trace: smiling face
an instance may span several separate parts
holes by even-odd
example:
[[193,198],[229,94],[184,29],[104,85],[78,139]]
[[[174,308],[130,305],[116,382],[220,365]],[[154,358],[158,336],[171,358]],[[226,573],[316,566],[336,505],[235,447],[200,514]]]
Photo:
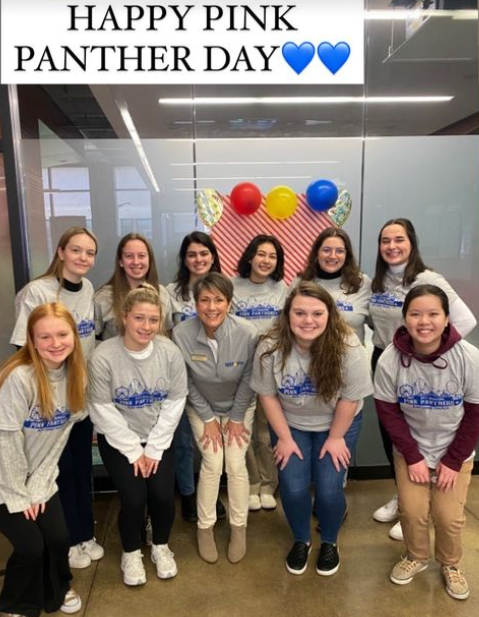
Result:
[[195,280],[209,272],[213,264],[214,259],[210,250],[202,244],[193,242],[188,247],[184,261],[186,266],[190,273],[190,283],[193,283]]
[[255,283],[264,283],[268,278],[276,269],[278,257],[276,249],[273,244],[267,242],[259,245],[255,255],[250,262],[251,267],[250,280]]
[[319,299],[307,296],[296,295],[292,301],[289,317],[289,322],[291,330],[295,338],[296,342],[301,349],[309,349],[312,343],[325,332],[328,323],[329,313],[325,304]]
[[213,288],[211,289],[204,288],[200,293],[196,302],[196,308],[198,317],[202,323],[209,338],[213,338],[215,332],[221,325],[224,321],[230,308],[230,303],[224,295],[220,291]]
[[427,355],[435,352],[440,347],[442,335],[449,321],[445,313],[439,297],[432,295],[424,295],[416,298],[411,301],[408,307],[405,318],[405,325],[413,341],[414,348],[418,353]]
[[129,312],[123,315],[124,335],[124,344],[126,348],[132,351],[143,351],[160,330],[160,312],[158,306],[147,302],[136,302]]
[[58,369],[62,364],[73,351],[75,344],[74,334],[70,325],[63,319],[58,317],[48,316],[41,319],[36,323],[33,329],[33,343],[39,355],[48,369]]
[[342,238],[338,237],[330,237],[325,239],[319,248],[317,258],[319,266],[323,271],[332,274],[338,272],[345,264],[347,252],[346,251],[345,244]]
[[381,234],[380,245],[380,253],[385,262],[391,266],[398,266],[403,264],[407,264],[411,253],[411,243],[404,227],[399,224],[393,224],[384,228]]
[[140,283],[145,281],[150,267],[149,254],[146,246],[140,239],[136,239],[127,241],[122,250],[122,255],[118,265],[123,268],[129,284],[131,288],[137,287]]
[[58,256],[63,265],[62,274],[64,278],[73,283],[79,283],[83,277],[87,274],[94,264],[96,253],[96,245],[93,239],[86,234],[78,234],[71,237],[64,249],[58,248]]

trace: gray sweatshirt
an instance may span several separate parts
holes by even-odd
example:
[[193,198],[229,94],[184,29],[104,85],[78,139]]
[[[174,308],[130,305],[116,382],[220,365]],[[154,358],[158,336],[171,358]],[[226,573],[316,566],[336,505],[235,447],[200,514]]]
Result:
[[121,452],[132,464],[144,453],[151,458],[161,460],[163,452],[170,447],[173,435],[182,414],[187,393],[187,378],[185,364],[179,350],[170,340],[163,336],[155,337],[151,344],[151,353],[146,357],[134,357],[124,347],[123,338],[118,336],[100,344],[94,352],[89,365],[89,383],[88,408],[92,420],[98,432],[104,435],[110,445]]
[[289,290],[283,281],[276,282],[269,278],[263,283],[257,284],[252,282],[249,278],[236,277],[232,279],[234,287],[234,293],[231,312],[235,315],[249,321],[257,330],[259,334],[264,333],[273,326],[283,307]]
[[[118,335],[118,331],[113,305],[112,289],[110,285],[104,285],[94,293],[94,309],[95,331],[97,337],[105,341]],[[169,330],[173,327],[170,298],[165,286],[159,285],[159,293],[163,319],[163,326],[165,330]]]
[[69,291],[64,288],[59,288],[59,282],[53,277],[45,277],[29,282],[17,295],[15,301],[16,321],[10,343],[22,347],[26,341],[26,331],[28,318],[33,309],[42,304],[54,302],[62,302],[72,314],[75,321],[85,357],[87,360],[93,351],[95,344],[95,331],[93,298],[94,292],[91,282],[87,278],[82,279],[82,288],[78,291]]
[[33,366],[18,366],[8,377],[0,390],[0,503],[5,504],[10,513],[22,512],[34,504],[47,502],[57,491],[58,461],[66,443],[74,422],[84,419],[87,415],[79,413],[71,415],[67,407],[66,384],[66,371],[64,366],[59,369],[48,371],[48,376],[52,385],[55,412],[53,418],[49,420],[42,417],[37,398],[36,381]]
[[363,398],[373,393],[369,364],[365,350],[356,336],[351,334],[342,363],[342,377],[343,385],[332,400],[326,401],[317,398],[317,391],[309,376],[310,354],[303,354],[294,345],[282,371],[282,353],[278,351],[260,360],[262,353],[273,345],[272,339],[264,339],[258,346],[255,355],[251,386],[257,394],[267,396],[277,396],[285,416],[288,425],[303,431],[327,431],[331,426],[338,400],[359,401],[356,414],[360,412],[363,406]]
[[171,283],[166,286],[166,289],[170,297],[171,306],[172,320],[174,325],[196,316],[196,307],[192,289],[189,289],[189,298],[185,301],[176,293],[176,283]]
[[186,362],[188,373],[188,400],[203,421],[209,421],[217,415],[228,415],[231,420],[242,422],[246,411],[253,401],[254,394],[249,385],[257,339],[256,331],[250,324],[235,316],[227,315],[224,321],[215,333],[214,339],[217,343],[216,359],[201,321],[197,318],[189,319],[177,325],[173,330],[173,339],[180,349]]

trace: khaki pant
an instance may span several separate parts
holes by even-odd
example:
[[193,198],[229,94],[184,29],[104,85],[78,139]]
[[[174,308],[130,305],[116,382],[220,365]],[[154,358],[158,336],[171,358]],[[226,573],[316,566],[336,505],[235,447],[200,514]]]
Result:
[[247,452],[246,458],[250,487],[250,494],[254,495],[267,494],[274,495],[278,485],[278,474],[273,455],[268,423],[262,406],[258,398],[256,406],[253,428],[253,432],[251,442]]
[[401,455],[394,453],[394,459],[399,499],[399,515],[408,555],[412,558],[421,561],[427,561],[430,556],[429,521],[431,517],[435,530],[435,557],[440,564],[453,566],[458,565],[462,556],[461,534],[465,523],[464,509],[473,466],[473,459],[463,464],[458,476],[455,488],[451,491],[445,492],[438,490],[435,483],[421,484],[413,482],[409,479],[407,463]]
[[[222,447],[215,453],[211,444],[206,450],[200,441],[204,431],[204,423],[192,407],[187,406],[186,410],[195,440],[202,456],[197,492],[198,527],[202,529],[212,527],[216,521],[216,503],[218,496],[221,476],[224,463],[228,485],[229,523],[235,526],[247,526],[249,496],[249,485],[248,474],[245,460],[249,442],[239,447],[235,439],[229,447],[225,438]],[[251,432],[254,418],[255,404],[246,411],[244,419],[244,426]],[[216,416],[223,429],[229,420],[228,416]]]

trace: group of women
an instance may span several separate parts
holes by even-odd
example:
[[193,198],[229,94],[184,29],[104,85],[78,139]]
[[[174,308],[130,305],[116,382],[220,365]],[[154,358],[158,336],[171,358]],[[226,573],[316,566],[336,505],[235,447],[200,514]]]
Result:
[[[43,610],[80,611],[81,599],[70,587],[70,568],[86,567],[104,555],[94,536],[90,493],[92,421],[96,429],[101,456],[120,497],[121,568],[125,585],[142,585],[146,580],[142,549],[146,516],[150,524],[151,558],[161,579],[175,577],[178,568],[168,544],[174,517],[175,473],[180,492],[184,519],[197,521],[198,554],[211,564],[219,558],[213,527],[223,512],[218,496],[223,468],[227,474],[230,533],[227,557],[234,564],[246,556],[248,511],[277,507],[274,495],[279,479],[281,500],[294,540],[286,559],[286,569],[295,576],[306,571],[311,545],[311,517],[314,508],[322,540],[315,567],[320,576],[334,575],[340,565],[337,537],[346,512],[343,484],[361,428],[363,399],[374,392],[364,342],[365,323],[373,327],[375,396],[385,449],[394,471],[399,496],[374,513],[376,520],[392,521],[399,517],[407,552],[389,575],[394,584],[407,584],[428,565],[430,515],[436,528],[436,553],[449,595],[460,600],[469,596],[467,581],[459,566],[465,502],[479,430],[479,351],[462,339],[475,325],[475,318],[444,278],[423,264],[413,226],[407,219],[388,220],[379,233],[376,272],[372,282],[358,267],[348,234],[337,228],[324,229],[311,248],[304,270],[288,289],[283,281],[284,251],[275,236],[259,235],[244,249],[233,281],[221,274],[219,255],[210,237],[198,231],[188,235],[181,244],[176,280],[166,287],[160,286],[150,242],[138,234],[128,234],[119,243],[113,276],[95,295],[86,275],[94,263],[98,244],[89,229],[73,228],[63,234],[49,270],[17,294],[17,320],[11,342],[21,348],[0,368],[0,530],[13,545],[0,598],[1,612],[36,617]],[[193,438],[202,456],[197,488],[194,483]]]

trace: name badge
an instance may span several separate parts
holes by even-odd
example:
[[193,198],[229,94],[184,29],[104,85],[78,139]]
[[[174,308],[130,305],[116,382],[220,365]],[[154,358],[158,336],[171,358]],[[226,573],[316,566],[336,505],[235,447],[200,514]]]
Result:
[[191,361],[196,362],[206,362],[208,359],[207,355],[203,354],[191,354],[190,357]]

